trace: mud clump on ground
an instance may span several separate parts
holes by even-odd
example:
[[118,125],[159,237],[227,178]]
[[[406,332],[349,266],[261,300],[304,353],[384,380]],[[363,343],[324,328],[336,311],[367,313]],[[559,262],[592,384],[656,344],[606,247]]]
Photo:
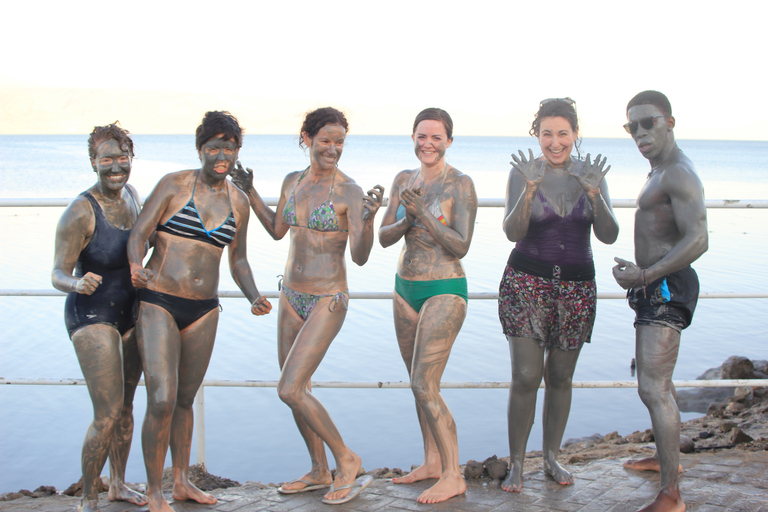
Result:
[[[226,478],[210,474],[205,469],[204,465],[194,465],[189,467],[189,481],[198,488],[204,491],[211,491],[216,489],[220,489],[241,486],[239,482]],[[163,472],[162,486],[164,491],[171,491],[173,487],[173,474],[171,468],[165,468]]]

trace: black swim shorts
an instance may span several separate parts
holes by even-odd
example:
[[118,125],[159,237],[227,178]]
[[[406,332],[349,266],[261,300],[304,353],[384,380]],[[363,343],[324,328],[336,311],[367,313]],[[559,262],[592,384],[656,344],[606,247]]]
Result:
[[644,290],[642,286],[628,290],[627,295],[629,306],[636,312],[635,327],[639,325],[653,325],[672,328],[679,332],[688,327],[691,323],[699,295],[699,282],[696,272],[689,266],[650,283]]

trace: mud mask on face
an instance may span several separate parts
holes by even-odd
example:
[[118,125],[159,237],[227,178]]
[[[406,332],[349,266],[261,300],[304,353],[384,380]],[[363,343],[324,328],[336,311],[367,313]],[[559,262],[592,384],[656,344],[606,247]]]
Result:
[[214,175],[227,175],[233,170],[237,157],[238,152],[234,142],[220,139],[214,139],[204,144],[200,152],[200,156],[204,172]]

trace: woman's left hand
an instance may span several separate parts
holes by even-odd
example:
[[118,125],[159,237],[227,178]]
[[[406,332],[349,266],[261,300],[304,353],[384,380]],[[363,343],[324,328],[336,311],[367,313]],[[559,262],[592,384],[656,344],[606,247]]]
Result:
[[383,201],[384,187],[378,184],[366,193],[368,194],[363,197],[363,203],[364,209],[363,216],[363,220],[371,219],[375,216]]
[[[570,174],[575,177],[582,187],[587,193],[598,194],[601,181],[610,169],[610,165],[603,170],[608,158],[601,159],[602,155],[598,154],[593,164],[591,160],[590,154],[587,154],[584,166],[572,166],[570,170]],[[581,167],[581,172],[577,173],[572,169]]]
[[270,313],[272,306],[265,296],[260,296],[254,300],[251,306],[251,311],[253,315],[260,316],[265,315]]
[[236,185],[240,189],[247,194],[253,189],[253,170],[249,168],[244,169],[240,161],[237,161],[235,169],[232,171],[231,176],[232,183]]
[[425,206],[423,198],[422,198],[420,189],[415,189],[405,188],[400,193],[400,201],[404,206],[407,213],[414,217],[419,218],[422,216],[425,211]]

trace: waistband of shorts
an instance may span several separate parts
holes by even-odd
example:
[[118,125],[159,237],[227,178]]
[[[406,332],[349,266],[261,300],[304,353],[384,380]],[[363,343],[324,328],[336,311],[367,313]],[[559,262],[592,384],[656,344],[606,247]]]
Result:
[[579,265],[554,265],[531,258],[514,249],[513,249],[508,260],[507,264],[516,270],[522,272],[538,277],[556,279],[567,281],[588,281],[595,278],[595,272],[594,263]]

